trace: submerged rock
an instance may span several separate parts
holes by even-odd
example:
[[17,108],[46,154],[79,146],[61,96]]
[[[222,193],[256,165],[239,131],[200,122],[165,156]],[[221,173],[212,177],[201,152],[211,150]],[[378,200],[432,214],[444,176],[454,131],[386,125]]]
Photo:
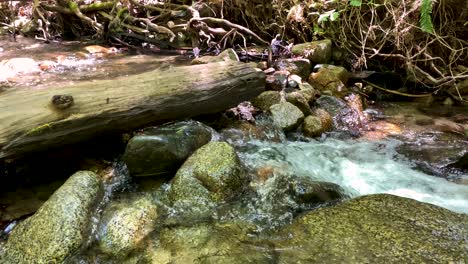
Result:
[[463,263],[466,258],[466,242],[468,238],[468,216],[455,213],[445,209],[406,198],[385,194],[378,194],[357,198],[336,206],[318,209],[310,212],[300,217],[275,235],[283,238],[274,241],[277,249],[289,248],[293,250],[280,250],[278,263],[379,263],[383,262],[414,263],[436,262],[447,263]]
[[145,129],[141,134],[134,137],[130,140],[125,151],[123,158],[132,176],[151,176],[164,174],[176,171],[177,169],[194,151],[210,141],[212,137],[212,129],[209,127],[197,121],[184,121],[159,127],[149,128]]
[[309,178],[305,177],[293,177],[290,182],[290,192],[294,200],[298,203],[300,207],[304,208],[308,208],[319,205],[325,203],[342,200],[347,197],[344,190],[338,185],[333,183],[326,182],[314,181]]
[[249,122],[244,121],[238,122],[233,123],[227,128],[220,131],[221,138],[229,143],[233,143],[238,144],[242,142],[246,142],[254,139],[257,140],[268,140],[276,142],[281,141],[282,136],[283,132],[276,129],[272,124],[264,122],[262,120],[253,124]]
[[234,264],[255,263],[274,263],[275,258],[275,254],[269,245],[250,240],[248,235],[252,228],[247,223],[227,223],[212,225],[202,224],[190,227],[182,227],[166,228],[161,231],[157,240],[153,241],[143,254],[140,254],[140,258],[138,263],[173,263],[177,264],[196,263],[221,263],[226,264],[230,263]]
[[153,230],[157,216],[157,207],[149,196],[143,196],[129,201],[123,201],[112,204],[104,211],[101,230],[100,229],[99,247],[102,252],[120,258],[124,257],[137,248],[147,235]]
[[455,162],[449,165],[449,167],[457,168],[463,170],[468,171],[468,152],[467,152],[460,158]]
[[189,217],[199,215],[203,217],[210,214],[210,210],[219,202],[227,200],[237,195],[245,186],[248,180],[237,155],[233,147],[224,142],[211,142],[198,150],[188,159],[178,171],[172,182],[169,194],[169,199],[174,207],[185,209],[184,213],[189,215]]
[[291,51],[293,55],[297,56],[301,56],[305,58],[309,59],[312,64],[322,64],[327,63],[330,61],[332,53],[332,42],[328,38],[324,40],[316,41],[294,45]]
[[304,114],[299,108],[292,104],[288,102],[284,102],[270,106],[270,110],[274,123],[281,128],[286,131],[292,130],[296,128],[300,125],[304,118]]
[[35,214],[21,223],[12,231],[4,249],[4,255],[0,256],[0,263],[62,263],[66,258],[80,247],[86,239],[86,234],[91,225],[90,220],[94,207],[99,200],[102,189],[102,184],[95,173],[88,171],[79,171],[70,177],[41,207]]

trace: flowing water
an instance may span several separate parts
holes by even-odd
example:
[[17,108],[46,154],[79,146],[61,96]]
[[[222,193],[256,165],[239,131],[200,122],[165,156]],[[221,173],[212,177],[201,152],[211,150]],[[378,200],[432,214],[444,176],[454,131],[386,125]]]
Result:
[[321,141],[273,143],[275,142],[255,141],[248,142],[238,148],[242,160],[252,170],[267,166],[277,167],[289,174],[299,176],[305,176],[317,181],[324,181],[338,184],[346,190],[347,194],[353,197],[369,194],[387,193],[410,198],[444,207],[459,212],[468,213],[468,186],[454,183],[442,178],[429,175],[413,169],[410,161],[396,151],[396,148],[403,143],[397,140],[385,140],[372,142],[351,140],[328,139]]
[[[219,221],[236,218],[247,221],[257,226],[257,230],[275,228],[291,221],[298,206],[281,193],[281,181],[288,181],[297,177],[307,177],[315,181],[331,182],[341,186],[350,198],[368,194],[387,193],[410,198],[440,206],[461,213],[468,213],[468,172],[461,169],[446,169],[449,165],[468,152],[468,144],[465,136],[414,124],[423,117],[431,119],[440,117],[416,111],[410,105],[397,105],[384,106],[385,118],[399,123],[405,132],[399,135],[378,140],[356,139],[343,139],[332,135],[316,140],[287,137],[271,126],[264,131],[265,137],[262,141],[251,134],[247,135],[238,129],[224,130],[219,138],[234,145],[242,162],[252,176],[258,171],[267,167],[273,168],[286,179],[276,175],[265,183],[254,187],[255,191],[239,200],[225,205],[213,214],[213,218]],[[32,42],[13,44],[0,39],[3,44],[2,60],[22,56],[30,56],[38,60],[52,59],[59,55],[65,56],[66,60],[61,66],[49,71],[11,77],[4,89],[36,89],[58,84],[94,79],[110,78],[138,73],[179,63],[178,58],[139,54],[122,54],[105,58],[88,57],[79,59],[76,54],[84,45],[75,43],[68,45],[45,45]],[[13,226],[4,224],[28,216],[36,210],[70,173],[70,169],[82,169],[81,165],[59,164],[56,159],[42,159],[38,158],[43,167],[26,169],[21,174],[21,169],[13,168],[14,173],[4,176],[15,177],[15,173],[32,177],[49,173],[51,169],[66,168],[57,170],[60,177],[50,180],[50,184],[37,184],[27,188],[19,186],[3,187],[0,196],[0,228],[4,228],[4,236]],[[124,197],[133,193],[156,193],[163,197],[170,183],[151,179],[130,179],[123,165],[117,162],[114,166],[113,179],[106,186],[106,203],[117,197]],[[101,207],[93,219],[94,236],[99,230]],[[119,153],[113,153],[111,161],[118,160]],[[79,259],[94,255],[86,251]],[[466,115],[466,108],[454,112]],[[94,238],[90,237],[90,244]]]

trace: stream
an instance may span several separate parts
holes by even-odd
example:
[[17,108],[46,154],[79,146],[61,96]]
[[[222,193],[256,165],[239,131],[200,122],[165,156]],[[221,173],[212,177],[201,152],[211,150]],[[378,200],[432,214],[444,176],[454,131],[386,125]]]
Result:
[[[442,126],[455,118],[468,116],[468,109],[454,106],[443,113],[430,111],[423,106],[407,103],[380,103],[371,108],[380,113],[381,119],[397,124],[402,129],[399,133],[378,139],[350,138],[338,133],[329,133],[317,139],[309,139],[292,134],[284,134],[266,119],[259,119],[257,125],[266,127],[260,140],[254,132],[236,127],[217,129],[216,140],[226,141],[233,146],[248,174],[253,175],[266,168],[273,170],[275,175],[256,190],[255,195],[247,195],[236,201],[226,204],[212,215],[215,222],[222,222],[228,219],[242,219],[253,225],[255,232],[274,229],[292,222],[298,205],[277,193],[282,176],[288,181],[297,177],[304,177],[314,181],[329,182],[340,186],[348,198],[384,193],[405,197],[432,204],[460,213],[468,214],[468,172],[465,167],[456,168],[451,165],[468,153],[468,143],[466,136],[451,132]],[[113,177],[106,185],[106,203],[130,199],[136,194],[147,194],[155,196],[158,203],[163,206],[166,193],[170,185],[169,179],[131,178],[121,160],[122,143],[118,137],[98,145],[87,145],[88,151],[62,156],[56,154],[33,158],[1,167],[2,184],[0,195],[0,239],[4,241],[14,225],[34,213],[47,198],[76,170],[92,167],[93,160],[104,160]],[[122,53],[106,57],[83,56],[79,53],[84,45],[80,43],[58,44],[41,44],[27,38],[13,44],[6,39],[0,39],[0,61],[18,57],[26,57],[38,60],[56,60],[58,55],[64,57],[66,62],[50,70],[5,77],[0,86],[0,91],[11,89],[41,89],[48,86],[85,80],[109,79],[143,72],[158,68],[187,64],[187,59],[182,56],[168,56]],[[72,262],[83,263],[99,255],[95,250],[92,236],[88,247],[72,258]],[[101,207],[93,222],[93,237],[99,233]],[[177,214],[166,216],[164,225],[169,226],[178,221]],[[11,180],[6,177],[18,177],[24,180]],[[107,263],[103,258],[94,263]],[[40,181],[36,177],[44,177]]]

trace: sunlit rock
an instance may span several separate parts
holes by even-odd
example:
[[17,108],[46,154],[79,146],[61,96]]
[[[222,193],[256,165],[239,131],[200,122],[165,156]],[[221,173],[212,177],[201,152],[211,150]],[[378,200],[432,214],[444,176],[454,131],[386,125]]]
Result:
[[276,70],[286,70],[290,72],[290,74],[294,74],[299,76],[304,79],[307,79],[310,73],[311,69],[310,61],[307,59],[296,58],[292,58],[290,59],[280,59],[276,61],[274,66]]
[[227,200],[239,194],[240,190],[244,188],[248,180],[244,172],[238,156],[232,146],[224,142],[212,142],[199,149],[191,156],[187,160],[178,171],[172,182],[169,193],[169,197],[170,201],[174,207],[185,210],[183,213],[189,216],[202,216],[210,215],[210,210],[215,207],[217,203]]
[[309,83],[312,83],[313,87],[321,91],[329,91],[335,96],[340,97],[344,97],[348,92],[346,85],[348,78],[348,73],[345,68],[331,65],[322,65],[317,72],[311,73],[308,79]]
[[103,213],[102,224],[99,237],[99,249],[106,254],[121,258],[129,254],[132,250],[136,249],[149,233],[154,230],[157,216],[157,208],[150,196],[140,196],[129,201],[125,200],[115,202],[109,205]]
[[286,131],[292,130],[296,128],[300,125],[304,118],[304,114],[299,108],[292,104],[288,102],[284,102],[270,106],[270,110],[274,123],[281,128]]
[[294,105],[300,109],[303,113],[306,116],[311,114],[311,110],[309,106],[309,102],[307,98],[306,97],[302,92],[303,91],[298,91],[296,92],[286,93],[285,97],[286,101]]
[[317,137],[321,135],[324,131],[320,118],[315,116],[310,115],[305,118],[302,127],[303,134],[310,137]]
[[372,263],[394,261],[403,263],[412,262],[421,262],[462,263],[466,258],[466,241],[468,234],[468,217],[436,206],[423,203],[410,199],[384,194],[380,194],[357,198],[336,206],[318,209],[298,218],[293,224],[284,228],[275,235],[283,238],[274,242],[276,248],[281,249],[289,248],[294,250],[281,250],[279,254],[278,263],[331,263]]
[[1,263],[62,263],[67,257],[78,249],[85,241],[91,223],[90,220],[94,206],[96,206],[102,191],[102,184],[95,173],[87,171],[79,171],[70,177],[41,207],[35,214],[18,225],[12,232],[4,249],[4,255],[0,257]]
[[272,105],[280,103],[281,99],[281,95],[279,91],[267,91],[263,92],[254,99],[252,100],[252,104],[256,107],[264,111],[268,111],[269,109]]
[[332,42],[328,38],[324,40],[316,41],[305,43],[294,45],[292,49],[292,54],[296,56],[301,56],[310,60],[310,62],[314,64],[321,63],[329,63],[331,58],[332,52]]

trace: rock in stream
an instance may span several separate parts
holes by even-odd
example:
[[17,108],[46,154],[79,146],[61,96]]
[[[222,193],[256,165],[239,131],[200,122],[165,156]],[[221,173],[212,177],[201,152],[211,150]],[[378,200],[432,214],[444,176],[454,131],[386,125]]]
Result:
[[86,241],[92,212],[102,194],[102,185],[101,181],[95,173],[88,171],[79,171],[70,177],[42,206],[35,214],[14,228],[4,248],[4,252],[0,256],[0,263],[61,263],[81,246]]

